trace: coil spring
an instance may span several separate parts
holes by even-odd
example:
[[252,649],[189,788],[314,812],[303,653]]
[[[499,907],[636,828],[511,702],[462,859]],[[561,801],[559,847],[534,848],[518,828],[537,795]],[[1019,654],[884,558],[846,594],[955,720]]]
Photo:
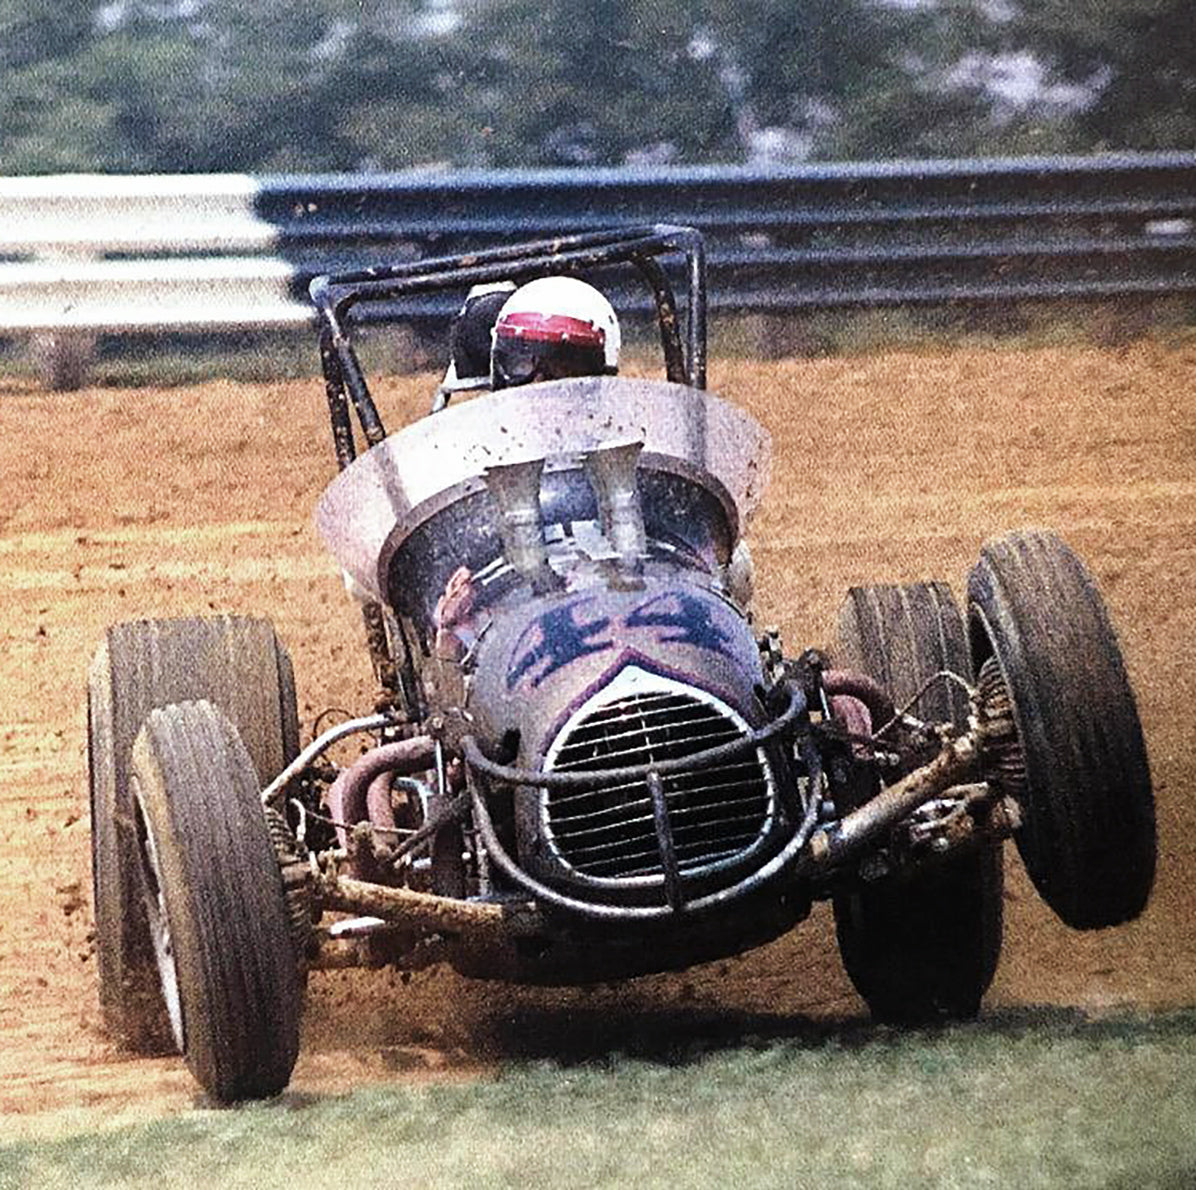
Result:
[[1024,753],[1017,730],[1012,699],[996,658],[992,656],[985,660],[980,669],[977,681],[977,700],[982,769],[986,780],[999,792],[1023,803],[1028,788]]
[[283,882],[289,927],[297,958],[303,963],[314,940],[314,898],[311,874],[306,848],[296,840],[283,813],[273,807],[265,807],[265,817],[269,836],[278,861]]

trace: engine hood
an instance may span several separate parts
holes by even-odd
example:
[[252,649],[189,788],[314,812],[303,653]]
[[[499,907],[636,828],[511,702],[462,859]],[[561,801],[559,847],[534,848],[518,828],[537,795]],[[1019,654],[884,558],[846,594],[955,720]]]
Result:
[[497,742],[518,733],[520,765],[538,768],[570,717],[616,682],[625,687],[633,678],[637,689],[683,687],[699,689],[726,704],[752,728],[764,721],[756,692],[763,680],[759,651],[750,627],[740,611],[719,593],[691,581],[682,573],[647,574],[635,590],[619,590],[604,586],[561,592],[497,609],[489,628],[478,643],[467,705],[482,738]]
[[[792,820],[790,778],[782,751],[772,746],[712,758],[720,746],[733,746],[769,719],[759,695],[764,680],[758,647],[745,617],[720,595],[680,573],[649,574],[635,590],[600,588],[545,597],[513,609],[482,638],[468,705],[482,738],[503,746],[504,758],[527,771],[596,775],[594,785],[581,789],[524,785],[515,790],[513,807],[519,860],[528,871],[549,884],[627,903],[652,903],[660,897],[670,863],[688,897],[729,885],[766,861],[783,843]],[[672,772],[661,780],[661,802],[655,807],[644,781],[600,777],[604,771],[682,760],[702,753],[709,758],[698,768]],[[665,864],[661,830],[672,858]]]

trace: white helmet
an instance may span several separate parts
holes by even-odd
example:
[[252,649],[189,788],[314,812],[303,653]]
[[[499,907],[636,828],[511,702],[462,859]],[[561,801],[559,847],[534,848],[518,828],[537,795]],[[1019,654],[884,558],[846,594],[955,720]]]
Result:
[[617,372],[621,339],[617,316],[609,301],[596,288],[574,277],[554,276],[535,279],[519,288],[504,303],[494,327],[491,357],[491,387],[495,390],[534,381],[574,376],[613,374]]

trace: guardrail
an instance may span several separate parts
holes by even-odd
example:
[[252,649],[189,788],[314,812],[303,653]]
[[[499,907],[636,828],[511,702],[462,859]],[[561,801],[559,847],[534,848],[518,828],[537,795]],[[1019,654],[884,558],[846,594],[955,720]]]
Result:
[[[300,325],[311,317],[305,285],[313,274],[442,254],[595,226],[631,225],[660,220],[699,226],[708,238],[711,309],[768,312],[858,306],[1196,292],[1196,153],[824,165],[765,170],[737,167],[428,173],[255,178],[236,175],[121,177],[80,175],[0,181],[0,335],[211,329]],[[443,296],[407,308],[412,320],[442,319],[455,303]]]

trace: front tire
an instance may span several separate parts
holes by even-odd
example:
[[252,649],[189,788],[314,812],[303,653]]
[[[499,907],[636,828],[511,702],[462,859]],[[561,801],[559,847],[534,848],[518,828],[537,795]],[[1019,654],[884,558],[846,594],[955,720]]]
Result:
[[214,1099],[224,1102],[275,1095],[287,1085],[298,1053],[303,982],[294,949],[282,876],[259,798],[257,772],[232,722],[209,702],[176,704],[151,712],[133,746],[131,786],[147,922],[176,1039],[195,1078]]
[[266,619],[224,616],[131,622],[112,626],[96,653],[88,674],[88,766],[92,835],[92,863],[100,1005],[107,1031],[133,1051],[144,1053],[168,1052],[173,1043],[139,886],[137,841],[129,786],[132,743],[147,716],[157,706],[204,698],[221,707],[238,729],[247,746],[260,781],[267,782],[297,754],[299,734],[293,672],[289,655]]
[[[847,973],[876,1020],[905,1024],[975,1017],[995,972],[1002,944],[1003,848],[997,842],[901,878],[884,878],[836,895],[833,902],[839,948]],[[970,663],[964,622],[950,588],[941,582],[852,588],[841,610],[834,664],[874,677],[900,709],[934,673],[944,670],[967,675]],[[929,689],[912,712],[925,720],[967,725],[968,697],[955,684],[938,683]]]
[[1030,878],[1044,900],[1065,923],[1077,929],[1103,928],[1128,921],[1142,913],[1152,888],[1157,856],[1153,791],[1142,730],[1118,643],[1096,583],[1080,560],[1060,538],[1046,531],[1013,532],[986,544],[968,582],[969,614],[973,661],[980,679],[998,683],[1012,710],[1018,755],[1004,765],[1016,775],[1009,790],[1021,804],[1024,823],[1015,838]]

